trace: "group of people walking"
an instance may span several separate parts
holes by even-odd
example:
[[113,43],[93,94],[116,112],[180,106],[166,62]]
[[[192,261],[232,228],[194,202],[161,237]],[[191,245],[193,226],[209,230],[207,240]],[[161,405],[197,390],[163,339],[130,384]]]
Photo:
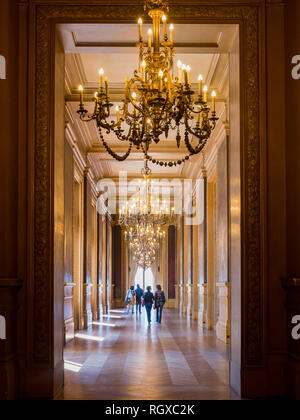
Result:
[[129,314],[130,310],[134,314],[134,306],[136,306],[136,313],[141,313],[142,307],[145,307],[147,315],[148,324],[151,325],[151,316],[152,308],[156,310],[156,322],[161,323],[162,319],[162,314],[164,305],[166,301],[165,295],[160,285],[157,285],[154,295],[151,290],[151,286],[147,286],[145,294],[144,291],[138,284],[136,290],[134,290],[134,286],[131,286],[127,293],[126,300],[127,305]]

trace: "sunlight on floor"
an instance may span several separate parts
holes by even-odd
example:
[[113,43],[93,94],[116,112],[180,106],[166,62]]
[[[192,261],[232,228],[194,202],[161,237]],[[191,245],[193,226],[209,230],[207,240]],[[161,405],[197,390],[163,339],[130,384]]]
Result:
[[111,310],[108,312],[115,313],[120,313],[125,314],[126,313],[125,310]]
[[[154,319],[151,328],[145,328],[146,317],[144,312],[142,317],[124,315],[120,321],[107,318],[95,321],[95,326],[91,325],[89,331],[78,331],[83,339],[76,339],[65,346],[65,357],[66,361],[64,399],[80,400],[84,399],[107,400],[122,400],[139,399],[148,400],[239,399],[229,388],[229,353],[230,347],[217,339],[214,331],[202,330],[196,321],[189,323],[174,310],[164,309],[162,325],[156,324]],[[102,324],[117,324],[115,328],[104,327],[100,328]],[[72,362],[84,364],[82,369]]]
[[84,365],[73,362],[68,361],[64,361],[64,369],[67,370],[77,373],[80,371],[83,366]]
[[100,322],[93,321],[92,324],[93,325],[102,326],[113,327],[117,326],[115,324]]
[[122,317],[121,316],[113,315],[102,315],[103,318],[109,318],[118,319],[122,319]]
[[100,337],[89,335],[77,333],[76,335],[75,333],[75,337],[78,338],[88,340],[94,341],[98,341],[100,342],[104,341],[104,337]]

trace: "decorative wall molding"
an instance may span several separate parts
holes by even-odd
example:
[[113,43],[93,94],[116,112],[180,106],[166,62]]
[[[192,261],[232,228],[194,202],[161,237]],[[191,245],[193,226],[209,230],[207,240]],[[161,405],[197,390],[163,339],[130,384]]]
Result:
[[78,172],[75,176],[75,179],[78,180],[78,173],[81,181],[85,172],[86,172],[91,187],[92,195],[92,205],[95,206],[98,198],[98,192],[93,171],[89,166],[87,166],[86,160],[83,155],[79,148],[75,133],[70,123],[66,123],[66,137],[69,143],[73,150],[73,156],[75,167],[75,172]]

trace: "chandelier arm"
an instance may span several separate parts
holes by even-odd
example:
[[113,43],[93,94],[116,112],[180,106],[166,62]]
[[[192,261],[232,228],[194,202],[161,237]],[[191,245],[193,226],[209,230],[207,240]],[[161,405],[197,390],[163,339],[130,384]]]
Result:
[[186,115],[185,117],[185,125],[186,129],[189,133],[195,137],[200,141],[207,141],[211,134],[212,129],[210,125],[209,121],[206,121],[205,129],[206,133],[206,135],[201,134],[205,131],[203,129],[202,127],[200,133],[198,133],[192,129],[189,125],[188,120]]
[[194,155],[200,153],[203,149],[207,142],[207,139],[203,139],[200,144],[200,141],[198,145],[195,149],[192,145],[191,145],[188,134],[187,130],[185,136],[185,144],[187,148],[191,155]]
[[201,108],[200,107],[199,111],[197,111],[193,108],[194,106],[194,105],[193,103],[193,107],[192,107],[188,106],[187,109],[191,112],[195,114],[201,114],[203,113],[203,109]]
[[164,112],[166,108],[166,106],[168,102],[168,95],[165,99],[165,100],[160,113],[159,120],[162,120],[162,117]]
[[128,83],[128,87],[125,98],[132,104],[134,108],[144,115],[143,110],[139,107],[136,105],[136,101],[132,98],[131,92],[131,88],[135,83],[140,82],[140,84],[143,84],[143,82],[141,78],[137,76],[133,77]]
[[206,134],[203,134],[203,132],[206,132],[202,129],[200,129],[200,132],[197,132],[193,130],[189,127],[186,127],[188,133],[199,140],[199,144],[201,142],[206,141],[209,139],[211,132],[211,131],[210,127],[207,127]]
[[125,99],[123,100],[124,104],[122,108],[121,107],[122,115],[120,119],[121,122],[124,122],[126,120],[128,113],[128,103],[126,99],[126,95],[125,94]]
[[116,136],[117,136],[118,140],[123,141],[129,141],[129,139],[131,135],[132,129],[132,125],[130,125],[129,128],[127,135],[122,135],[122,130],[120,129],[116,129],[118,130],[114,129],[112,130]]
[[167,119],[166,117],[166,124],[164,125],[171,125],[171,123],[173,119],[173,114],[170,112],[175,104],[175,100],[174,99],[172,103],[171,101],[168,107],[167,108],[167,112],[170,114],[168,119],[168,115],[166,115]]
[[94,115],[90,115],[86,116],[82,114],[80,116],[80,120],[84,122],[88,122],[87,123],[92,121],[96,119],[97,119],[96,115],[92,114]]
[[177,105],[178,112],[176,113],[174,113],[174,119],[176,123],[176,125],[180,123],[185,113],[184,106],[180,103],[178,104]]

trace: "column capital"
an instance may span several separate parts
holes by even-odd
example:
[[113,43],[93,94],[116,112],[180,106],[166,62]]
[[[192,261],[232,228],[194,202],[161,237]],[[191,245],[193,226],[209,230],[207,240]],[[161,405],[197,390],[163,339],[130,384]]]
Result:
[[204,165],[201,169],[201,173],[202,177],[206,179],[207,177],[207,170],[205,166]]
[[89,177],[88,176],[90,173],[90,167],[89,166],[85,166],[85,167],[83,171],[85,177]]

